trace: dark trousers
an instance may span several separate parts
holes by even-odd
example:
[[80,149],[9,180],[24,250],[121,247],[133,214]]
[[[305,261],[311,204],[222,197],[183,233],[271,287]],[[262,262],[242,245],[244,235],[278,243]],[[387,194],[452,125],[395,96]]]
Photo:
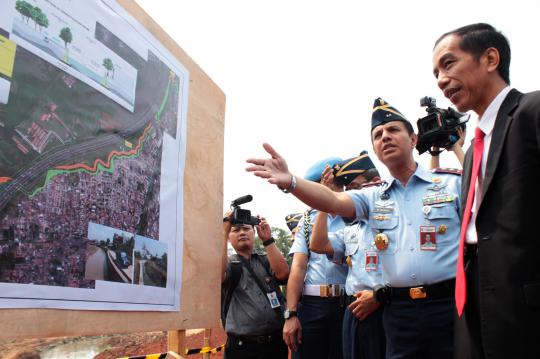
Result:
[[288,359],[288,349],[282,338],[282,333],[276,333],[271,341],[261,343],[256,341],[234,336],[228,335],[224,355],[224,359]]
[[453,358],[454,328],[454,322],[455,302],[453,297],[439,299],[397,300],[392,300],[391,304],[385,306],[383,314],[383,323],[386,334],[387,345],[386,350],[388,359],[449,359]]
[[455,358],[472,359],[481,359],[485,357],[482,345],[481,329],[479,313],[479,305],[478,270],[478,263],[476,255],[466,256],[466,267],[467,299],[462,317],[456,319],[456,353]]
[[342,350],[341,346],[342,340],[341,332],[342,326],[343,311],[339,297],[325,298],[310,296],[304,296],[298,306],[298,315],[302,328],[302,343],[299,347],[297,352],[293,352],[292,357],[295,359],[342,359]]
[[343,349],[343,359],[385,359],[385,335],[382,322],[382,307],[381,307],[363,320],[357,319],[348,308],[345,311],[343,322],[343,339],[342,343]]

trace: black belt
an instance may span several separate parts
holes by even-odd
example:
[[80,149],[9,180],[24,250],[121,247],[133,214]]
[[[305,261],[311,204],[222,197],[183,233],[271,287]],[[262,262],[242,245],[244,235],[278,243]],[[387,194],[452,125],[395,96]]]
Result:
[[280,332],[269,335],[237,335],[228,333],[227,336],[240,341],[253,342],[251,343],[264,344],[274,342],[275,340],[280,339],[282,338],[282,334],[283,333]]
[[455,279],[451,279],[445,281],[433,284],[413,287],[407,287],[401,288],[389,287],[392,300],[407,300],[430,299],[448,298],[454,296],[455,290]]

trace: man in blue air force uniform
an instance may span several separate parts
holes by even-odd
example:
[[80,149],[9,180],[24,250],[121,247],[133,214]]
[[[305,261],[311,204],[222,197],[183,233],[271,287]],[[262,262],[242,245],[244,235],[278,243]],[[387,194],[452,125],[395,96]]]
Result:
[[[293,358],[318,359],[341,358],[341,327],[343,310],[340,301],[347,273],[347,266],[341,263],[337,264],[329,260],[325,255],[314,253],[309,250],[309,244],[312,228],[317,210],[308,210],[299,222],[293,244],[289,253],[293,258],[287,289],[287,309],[285,313],[285,323],[283,331],[283,339],[292,351]],[[343,187],[335,186],[333,182],[321,182],[321,175],[326,165],[330,167],[342,160],[338,158],[328,158],[313,165],[306,173],[305,179],[314,183],[323,183],[334,191],[342,191]],[[335,231],[344,227],[345,223],[341,217],[327,214],[330,229]]]
[[[326,212],[319,211],[314,225],[310,248],[315,252],[326,254],[335,261],[345,260],[349,268],[345,287],[347,296],[345,302],[346,306],[343,322],[343,339],[342,343],[344,359],[385,359],[385,336],[382,324],[382,306],[374,299],[372,290],[374,286],[383,284],[382,273],[378,253],[372,242],[369,226],[364,222],[356,222],[336,232],[329,232],[327,227]],[[359,156],[344,161],[334,167],[333,173],[327,173],[328,176],[334,176],[334,181],[345,186],[346,190],[366,188],[370,186],[381,185],[379,174],[373,163],[364,150]]]
[[288,169],[286,162],[270,145],[264,143],[264,148],[273,157],[266,159],[249,159],[250,166],[247,170],[286,191],[291,193],[311,207],[348,218],[354,218],[370,226],[372,239],[381,263],[385,285],[375,287],[375,297],[384,307],[383,320],[387,342],[387,358],[453,358],[453,318],[455,275],[459,228],[459,190],[461,183],[459,173],[447,173],[441,170],[427,171],[414,161],[412,153],[418,140],[409,121],[398,111],[379,97],[373,107],[371,138],[375,153],[391,174],[384,185],[340,193],[335,193],[320,185],[296,178]]

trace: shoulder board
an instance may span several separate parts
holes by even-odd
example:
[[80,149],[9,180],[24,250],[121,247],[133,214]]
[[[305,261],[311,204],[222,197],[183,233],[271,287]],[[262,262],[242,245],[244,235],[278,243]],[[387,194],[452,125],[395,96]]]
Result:
[[364,188],[376,186],[380,186],[386,183],[387,182],[383,180],[379,180],[381,181],[377,181],[368,183],[361,184],[363,185],[360,187]]
[[434,173],[443,173],[450,174],[461,175],[462,174],[462,170],[453,168],[436,168],[431,171]]

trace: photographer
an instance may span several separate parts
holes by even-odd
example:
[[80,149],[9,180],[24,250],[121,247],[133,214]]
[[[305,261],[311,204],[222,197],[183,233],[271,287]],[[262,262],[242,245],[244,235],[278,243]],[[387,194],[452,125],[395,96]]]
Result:
[[[276,246],[272,237],[270,226],[262,216],[258,225],[253,224],[258,220],[251,216],[252,223],[239,222],[235,215],[235,211],[226,213],[223,222],[223,232],[224,236],[222,258],[222,315],[223,325],[227,335],[227,340],[225,350],[225,358],[229,359],[240,358],[272,359],[277,358],[287,358],[288,353],[287,347],[283,341],[281,331],[283,323],[284,298],[279,289],[278,281],[286,281],[289,274],[289,268],[282,254]],[[265,248],[267,255],[260,255],[253,252],[254,244],[255,228]],[[228,239],[236,252],[233,256],[227,257],[227,243]]]

